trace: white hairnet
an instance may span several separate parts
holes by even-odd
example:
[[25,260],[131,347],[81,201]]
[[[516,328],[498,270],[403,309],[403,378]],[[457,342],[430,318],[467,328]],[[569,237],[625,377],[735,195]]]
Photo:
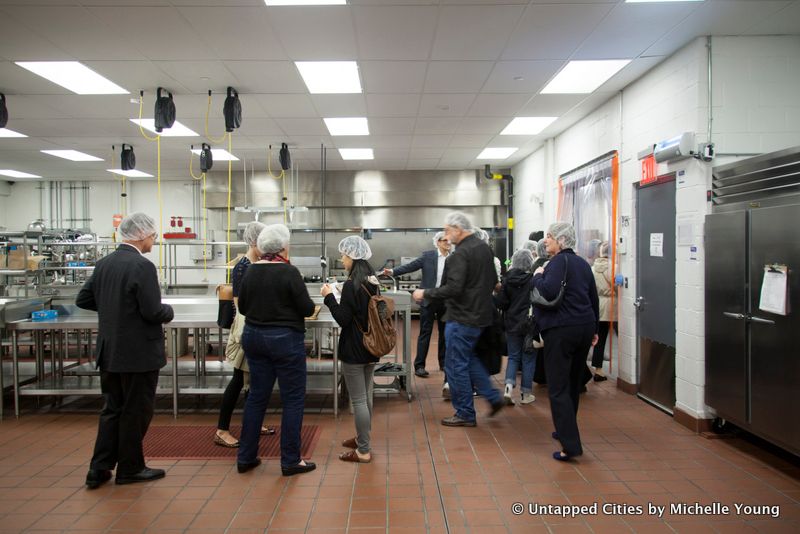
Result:
[[598,249],[598,256],[600,257],[607,258],[609,253],[609,244],[606,240],[600,244],[600,245]]
[[248,246],[257,246],[258,237],[266,225],[265,224],[255,221],[247,224],[243,232],[243,239]]
[[467,231],[472,231],[474,230],[471,219],[467,215],[462,212],[450,212],[445,218],[444,225],[447,226],[462,228],[460,229]]
[[533,264],[534,259],[532,253],[527,249],[520,249],[513,254],[511,264],[511,268],[519,269],[523,271],[530,271]]
[[548,253],[547,253],[545,240],[544,238],[536,242],[537,252],[538,257],[542,258],[546,258],[548,257]]
[[257,240],[257,248],[261,254],[274,254],[279,252],[288,246],[290,241],[290,231],[284,224],[272,224],[264,227],[259,234]]
[[538,245],[536,241],[528,240],[523,243],[523,244],[521,248],[522,251],[522,249],[530,251],[534,258],[539,256],[538,255],[537,246]]
[[434,246],[434,247],[438,247],[438,244],[439,240],[445,238],[445,233],[442,231],[438,231],[434,236],[432,241]]
[[360,260],[358,259],[368,260],[372,257],[372,253],[368,243],[364,239],[359,236],[351,235],[353,236],[348,236],[341,240],[338,246],[338,251],[354,260]]
[[487,244],[489,244],[490,238],[489,233],[482,229],[483,228],[476,227],[474,231],[474,234],[482,241]]
[[142,212],[135,212],[125,217],[120,223],[118,229],[119,238],[123,241],[140,241],[149,237],[157,232],[154,218]]
[[576,244],[576,233],[572,224],[565,222],[557,222],[550,225],[548,229],[548,232],[559,245],[561,249],[574,248]]

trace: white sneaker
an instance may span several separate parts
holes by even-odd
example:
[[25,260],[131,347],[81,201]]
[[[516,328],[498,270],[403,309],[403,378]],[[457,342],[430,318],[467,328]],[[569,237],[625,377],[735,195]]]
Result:
[[513,405],[514,403],[513,399],[512,398],[512,394],[513,386],[509,384],[505,384],[504,395],[504,401],[509,405]]
[[533,394],[529,393],[521,393],[520,404],[530,404],[534,402],[535,401],[535,397]]
[[442,395],[445,400],[447,400],[451,399],[450,389],[449,384],[445,382],[442,389]]

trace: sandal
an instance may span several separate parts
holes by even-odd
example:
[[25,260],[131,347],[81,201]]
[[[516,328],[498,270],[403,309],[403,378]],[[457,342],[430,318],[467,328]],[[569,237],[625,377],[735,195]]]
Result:
[[217,434],[215,434],[213,441],[217,445],[228,448],[239,448],[239,442],[238,440],[234,442],[229,442],[225,441],[222,437]]
[[350,438],[343,441],[342,441],[341,445],[344,447],[352,449],[357,449],[357,443],[356,438]]
[[365,463],[370,463],[372,458],[364,459],[358,456],[357,450],[352,450],[350,451],[344,452],[339,455],[339,459],[346,462]]
[[262,427],[261,431],[261,435],[273,435],[277,432],[274,426],[268,426],[266,427]]

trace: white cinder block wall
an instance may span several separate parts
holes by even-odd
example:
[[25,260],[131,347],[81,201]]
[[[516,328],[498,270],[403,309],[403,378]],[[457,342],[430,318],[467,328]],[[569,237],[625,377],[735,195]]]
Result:
[[[800,144],[800,36],[757,36],[753,37],[716,37],[712,39],[712,90],[713,122],[711,138],[720,156],[712,165],[689,159],[659,166],[659,173],[676,172],[676,224],[692,224],[697,252],[692,256],[690,246],[676,246],[676,407],[697,418],[711,417],[714,413],[704,404],[704,270],[703,219],[710,208],[706,201],[706,191],[710,187],[711,167],[732,161],[736,154],[747,155],[774,151]],[[620,355],[617,372],[619,377],[628,383],[638,383],[635,308],[636,228],[635,189],[640,173],[637,152],[656,142],[686,131],[695,132],[698,143],[708,140],[708,95],[706,38],[699,38],[680,50],[553,140],[552,159],[544,147],[513,168],[516,175],[524,181],[529,173],[551,167],[543,186],[548,193],[544,210],[545,226],[554,220],[557,200],[557,178],[559,174],[613,149],[620,150],[620,217],[629,217],[630,226],[618,229],[620,234],[627,237],[628,253],[618,257],[619,272],[628,277],[629,289],[620,289]],[[515,208],[518,220],[529,221],[526,196],[519,194]]]

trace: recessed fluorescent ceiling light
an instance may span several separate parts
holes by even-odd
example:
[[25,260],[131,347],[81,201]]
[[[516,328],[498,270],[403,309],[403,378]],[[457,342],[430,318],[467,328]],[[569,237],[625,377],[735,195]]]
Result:
[[[141,121],[141,126],[145,129],[164,137],[181,137],[196,136],[200,135],[188,128],[176,120],[170,129],[164,128],[161,133],[156,132],[154,124],[154,119],[147,119],[143,118]],[[139,125],[139,119],[130,119],[134,124]]]
[[314,94],[331,93],[362,93],[357,63],[353,61],[297,61],[295,63],[310,93]]
[[519,149],[515,147],[493,147],[491,148],[485,148],[477,157],[477,159],[505,159],[511,155]]
[[153,175],[137,170],[107,169],[107,171],[116,174],[128,177],[133,177],[137,178],[139,177],[143,178],[148,177],[153,177]]
[[346,5],[346,0],[265,0],[265,4],[268,6],[292,6],[315,5]]
[[628,3],[656,3],[677,2],[700,2],[705,0],[624,0]]
[[361,117],[352,117],[350,118],[325,118],[323,119],[331,135],[335,136],[369,135],[367,118]]
[[570,61],[558,74],[540,93],[544,94],[581,94],[590,93],[599,87],[629,63],[631,60],[589,60],[585,61]]
[[94,156],[77,151],[73,150],[41,150],[41,152],[47,154],[69,160],[74,161],[103,161],[102,159]]
[[6,128],[0,128],[0,137],[7,138],[22,138],[29,137],[26,135]]
[[4,170],[0,170],[0,175],[16,178],[41,178],[41,176],[13,170],[2,169]]
[[75,61],[43,61],[41,62],[14,62],[19,66],[28,70],[46,79],[80,95],[103,94],[128,94],[129,92],[80,63]]
[[[230,154],[227,150],[223,149],[212,149],[212,156],[214,161],[239,161],[239,158],[234,155]],[[202,149],[192,149],[191,152],[196,155],[200,155]]]
[[557,119],[557,117],[516,117],[510,122],[500,134],[501,135],[534,135],[539,133]]
[[373,149],[369,148],[358,148],[354,149],[339,149],[340,154],[343,160],[374,160]]

